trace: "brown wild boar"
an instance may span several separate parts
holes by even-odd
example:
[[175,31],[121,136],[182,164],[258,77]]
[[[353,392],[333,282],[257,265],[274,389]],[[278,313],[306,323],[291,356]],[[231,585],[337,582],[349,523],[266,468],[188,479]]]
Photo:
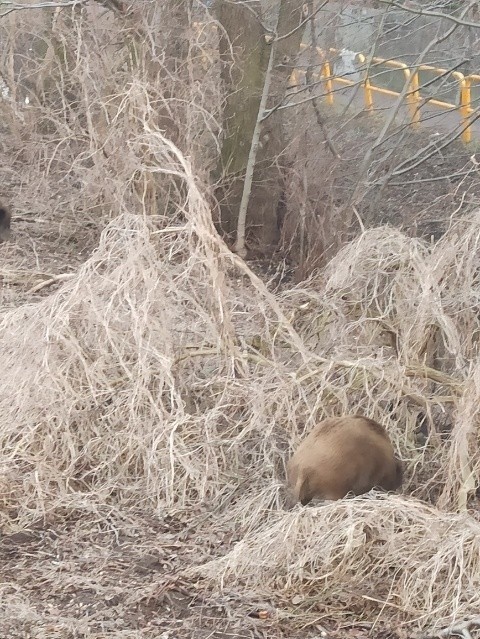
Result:
[[325,419],[316,426],[302,442],[287,464],[287,483],[293,499],[305,505],[315,498],[327,500],[338,500],[350,493],[360,495],[375,487],[390,491],[394,491],[402,485],[402,463],[395,457],[392,444],[383,426],[368,418],[360,416],[345,416]]
[[11,215],[8,209],[0,203],[0,243],[6,241],[10,236],[10,229]]

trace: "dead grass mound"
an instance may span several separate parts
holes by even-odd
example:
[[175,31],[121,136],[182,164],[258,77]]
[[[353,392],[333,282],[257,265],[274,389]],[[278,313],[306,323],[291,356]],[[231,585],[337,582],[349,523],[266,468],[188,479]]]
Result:
[[431,630],[436,630],[448,619],[462,617],[480,606],[480,540],[478,523],[465,514],[442,513],[414,499],[397,496],[388,497],[373,495],[343,501],[316,508],[299,508],[291,512],[276,513],[267,524],[246,535],[227,556],[206,565],[197,572],[227,590],[239,585],[268,597],[272,593],[286,605],[289,615],[298,616],[307,625],[317,619],[319,612],[335,609],[337,614],[354,611],[358,620],[399,614],[416,626],[428,625]]
[[[157,508],[175,504],[182,507],[215,499],[235,489],[240,476],[255,485],[273,476],[274,463],[278,462],[277,425],[268,412],[273,404],[280,413],[290,406],[293,388],[286,365],[272,368],[260,355],[250,369],[246,340],[265,330],[269,316],[279,335],[293,333],[274,299],[255,278],[246,281],[247,268],[230,254],[215,235],[208,208],[187,165],[177,149],[158,132],[149,131],[144,138],[159,161],[159,171],[183,177],[187,191],[186,204],[175,217],[142,217],[125,215],[112,222],[103,233],[98,248],[73,279],[56,294],[38,303],[4,314],[0,332],[0,356],[4,382],[1,404],[0,448],[2,452],[2,511],[7,521],[26,523],[63,508],[93,511],[104,505],[148,504]],[[263,458],[265,475],[250,477],[242,471]],[[254,370],[263,370],[260,387]],[[264,342],[272,344],[274,337],[266,335]]]
[[[14,530],[38,520],[88,514],[102,522],[132,506],[163,513],[166,508],[192,509],[192,527],[206,513],[217,526],[244,538],[221,560],[205,565],[199,574],[217,584],[279,598],[296,593],[309,606],[328,608],[340,600],[348,610],[413,622],[426,627],[475,611],[479,606],[478,569],[480,524],[472,514],[453,512],[472,504],[478,463],[478,368],[476,354],[477,320],[474,309],[480,216],[466,220],[434,247],[386,229],[369,232],[345,248],[322,274],[302,287],[273,295],[219,240],[212,226],[209,209],[186,159],[163,134],[146,126],[142,142],[157,160],[159,173],[182,181],[175,216],[120,216],[104,230],[98,248],[73,279],[45,300],[3,314],[0,329],[0,367],[3,372],[3,392],[0,398],[1,510],[4,530]],[[282,486],[285,458],[304,430],[324,416],[348,411],[366,413],[385,423],[407,468],[406,490],[431,503],[401,497],[365,498],[291,512],[282,511]],[[429,362],[422,349],[421,333],[438,343]],[[437,425],[437,410],[447,414],[446,436]],[[424,441],[418,438],[420,416],[428,426]],[[385,334],[395,332],[395,342],[385,341]]]

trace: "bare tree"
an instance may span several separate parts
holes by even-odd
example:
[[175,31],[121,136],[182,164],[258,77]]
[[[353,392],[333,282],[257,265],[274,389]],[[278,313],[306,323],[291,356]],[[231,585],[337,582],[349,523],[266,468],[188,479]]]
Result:
[[[232,3],[221,0],[218,5],[218,17],[224,31],[221,41],[221,54],[224,64],[222,77],[227,94],[224,116],[224,140],[222,146],[220,172],[223,182],[217,193],[220,201],[222,227],[229,233],[236,232],[242,198],[245,202],[244,188],[249,159],[254,162],[252,188],[248,201],[248,221],[255,242],[263,252],[268,252],[275,248],[279,237],[277,210],[283,191],[282,155],[286,147],[282,116],[276,109],[284,101],[287,82],[300,46],[308,14],[304,4],[299,0],[281,0],[276,19],[276,27],[272,31],[267,28],[259,5],[252,10],[252,4],[241,2]],[[266,112],[260,112],[263,89],[267,79],[270,87],[266,101]],[[252,142],[257,143],[256,153],[252,155]],[[266,78],[270,60],[271,77]]]

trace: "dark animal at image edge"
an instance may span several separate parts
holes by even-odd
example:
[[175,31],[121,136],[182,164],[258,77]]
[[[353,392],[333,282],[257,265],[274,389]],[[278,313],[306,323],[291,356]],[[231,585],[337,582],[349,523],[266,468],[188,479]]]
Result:
[[8,209],[0,203],[0,243],[8,240],[10,236],[10,231],[11,215]]
[[329,500],[340,500],[349,493],[361,495],[375,487],[388,491],[395,491],[401,486],[403,478],[403,470],[401,461],[395,457],[393,446],[383,426],[371,419],[359,416],[347,416],[336,418],[328,418],[319,423],[302,442],[287,464],[287,485],[290,493],[289,497],[306,505],[314,498]]

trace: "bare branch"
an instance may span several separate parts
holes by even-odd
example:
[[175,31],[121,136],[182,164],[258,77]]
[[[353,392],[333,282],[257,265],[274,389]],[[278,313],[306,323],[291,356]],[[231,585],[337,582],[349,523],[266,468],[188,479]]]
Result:
[[285,39],[286,39],[304,27],[310,20],[314,19],[317,14],[328,4],[329,0],[325,0],[315,11],[309,1],[306,5],[310,5],[307,11],[304,11],[305,18],[293,29],[287,33],[277,37],[276,39],[279,41]]
[[309,12],[311,15],[310,21],[311,35],[311,47],[309,63],[306,72],[306,81],[312,100],[312,104],[317,123],[323,135],[328,148],[334,157],[341,160],[340,155],[332,141],[325,126],[324,120],[321,115],[316,96],[313,93],[313,85],[312,81],[313,75],[313,58],[317,53],[317,41],[315,23],[315,13],[313,10],[313,0],[309,0]]
[[[410,5],[405,5],[400,3],[395,0],[380,0],[380,2],[390,7],[394,7],[403,11],[421,16],[435,17],[445,19],[455,23],[458,26],[465,26],[469,27],[480,28],[480,23],[471,22],[471,21],[458,18],[451,14],[447,14],[442,12],[415,8]],[[467,10],[476,4],[474,2],[469,5]],[[466,11],[461,14],[465,15]]]
[[67,281],[73,278],[76,275],[73,273],[64,273],[62,274],[54,275],[49,279],[44,281],[37,284],[27,291],[30,294],[35,293],[41,290],[46,287],[50,286],[56,283],[61,282]]
[[0,18],[6,16],[15,11],[48,8],[62,8],[73,7],[86,4],[88,0],[68,0],[64,2],[41,2],[34,4],[25,5],[12,2],[9,0],[0,0]]
[[[410,90],[409,82],[406,80],[404,86],[397,100],[396,105],[392,108],[384,125],[376,140],[365,155],[360,169],[357,187],[354,191],[350,199],[349,205],[356,204],[359,196],[359,188],[363,178],[367,172],[373,152],[381,145],[398,112],[401,103]],[[447,39],[460,25],[454,23],[451,28],[438,37],[431,40],[418,57],[412,72],[416,73],[423,62],[424,58],[433,47]],[[462,16],[466,14],[476,1],[472,0],[462,11]],[[388,173],[384,178],[384,187],[390,177]]]
[[241,257],[245,257],[246,253],[245,244],[246,219],[247,211],[252,185],[257,153],[259,145],[262,126],[262,115],[265,109],[268,97],[271,82],[276,41],[274,40],[271,45],[269,60],[265,76],[263,90],[257,118],[252,138],[247,164],[245,178],[240,206],[238,215],[237,236],[235,246],[235,250]]
[[[465,129],[472,124],[472,123],[480,118],[480,113],[476,114],[475,118],[471,119],[468,124],[454,131],[454,134],[446,135],[444,143],[440,145],[431,143],[426,147],[417,152],[414,156],[403,162],[391,173],[389,177],[397,177],[416,168],[431,157],[451,144],[456,139],[460,138]],[[423,152],[429,150],[426,156],[421,157],[417,162],[410,164],[408,163],[412,160],[416,158]]]

